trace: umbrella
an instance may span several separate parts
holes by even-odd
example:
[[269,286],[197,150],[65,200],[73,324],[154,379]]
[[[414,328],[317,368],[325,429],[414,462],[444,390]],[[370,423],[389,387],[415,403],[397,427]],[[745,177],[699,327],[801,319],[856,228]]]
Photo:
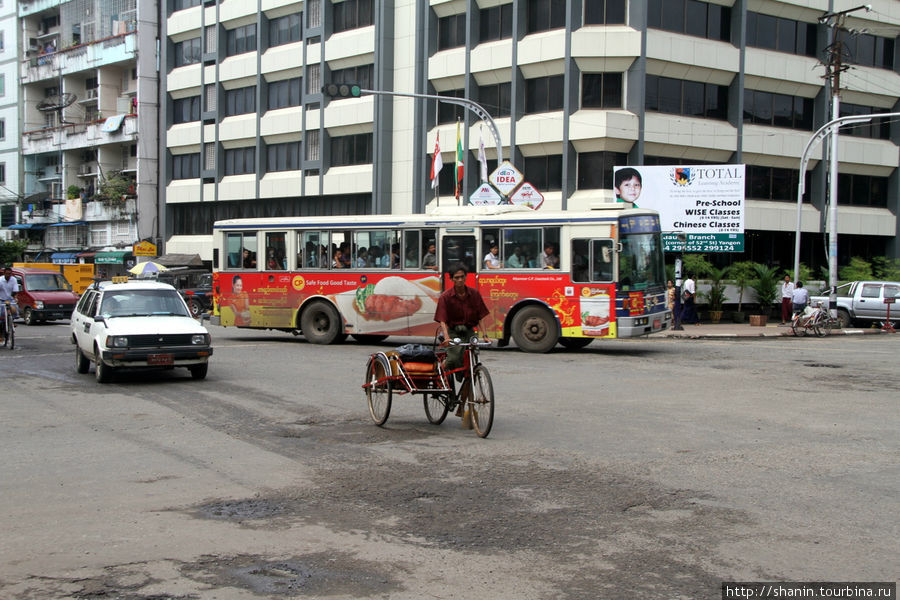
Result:
[[135,275],[146,277],[147,276],[154,275],[160,272],[166,271],[169,269],[161,264],[151,261],[145,261],[137,264],[127,271]]

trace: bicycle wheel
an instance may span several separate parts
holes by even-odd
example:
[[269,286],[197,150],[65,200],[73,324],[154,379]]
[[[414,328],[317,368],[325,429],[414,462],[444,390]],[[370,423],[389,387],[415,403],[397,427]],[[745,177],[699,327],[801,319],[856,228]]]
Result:
[[444,394],[426,394],[423,399],[426,416],[430,424],[440,425],[445,419],[449,411],[448,402]]
[[7,320],[7,339],[10,351],[15,348],[15,328],[13,324],[13,319],[10,314]]
[[805,336],[806,332],[805,326],[801,324],[799,319],[794,319],[791,324],[791,328],[793,335],[800,337],[801,336]]
[[373,356],[368,362],[366,369],[366,383],[369,385],[365,388],[369,412],[376,425],[381,426],[387,421],[390,412],[392,397],[391,380],[387,377],[391,375],[390,367],[382,356]]
[[494,412],[494,393],[491,378],[487,368],[482,365],[477,365],[474,370],[473,383],[474,392],[471,396],[468,406],[471,413],[472,423],[477,434],[482,438],[487,437],[492,427]]

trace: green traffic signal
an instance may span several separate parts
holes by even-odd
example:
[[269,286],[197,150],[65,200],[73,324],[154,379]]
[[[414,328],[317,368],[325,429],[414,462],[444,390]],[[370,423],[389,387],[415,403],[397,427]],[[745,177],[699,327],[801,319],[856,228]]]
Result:
[[329,84],[326,84],[322,89],[323,94],[335,98],[345,98],[352,97],[357,98],[361,96],[362,90],[358,84],[342,83],[341,84],[333,83]]

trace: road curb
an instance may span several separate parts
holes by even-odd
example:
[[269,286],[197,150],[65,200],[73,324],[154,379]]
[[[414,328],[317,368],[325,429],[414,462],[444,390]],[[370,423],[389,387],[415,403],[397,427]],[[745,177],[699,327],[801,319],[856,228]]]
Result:
[[[795,337],[789,328],[781,331],[750,333],[728,332],[700,332],[690,333],[670,331],[656,334],[649,337],[659,337],[673,339],[746,339],[777,338],[784,337],[793,338]],[[876,335],[888,333],[877,329],[845,329],[841,330],[834,330],[829,333],[829,336],[855,335]]]

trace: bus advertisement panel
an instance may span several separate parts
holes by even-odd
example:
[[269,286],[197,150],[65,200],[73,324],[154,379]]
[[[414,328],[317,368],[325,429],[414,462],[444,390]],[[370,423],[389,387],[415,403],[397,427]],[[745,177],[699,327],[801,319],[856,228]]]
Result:
[[214,290],[220,325],[284,330],[302,334],[313,343],[333,343],[349,335],[366,342],[394,335],[433,336],[436,330],[434,315],[440,293],[450,285],[445,273],[461,261],[469,271],[468,285],[479,290],[491,313],[484,321],[487,335],[506,345],[511,339],[524,351],[546,352],[557,343],[578,348],[597,338],[632,337],[666,329],[672,317],[665,307],[663,260],[658,217],[648,210],[618,210],[614,212],[524,214],[505,207],[470,209],[461,215],[372,216],[359,218],[321,217],[302,219],[246,219],[217,222],[214,234],[217,259],[214,275]]

